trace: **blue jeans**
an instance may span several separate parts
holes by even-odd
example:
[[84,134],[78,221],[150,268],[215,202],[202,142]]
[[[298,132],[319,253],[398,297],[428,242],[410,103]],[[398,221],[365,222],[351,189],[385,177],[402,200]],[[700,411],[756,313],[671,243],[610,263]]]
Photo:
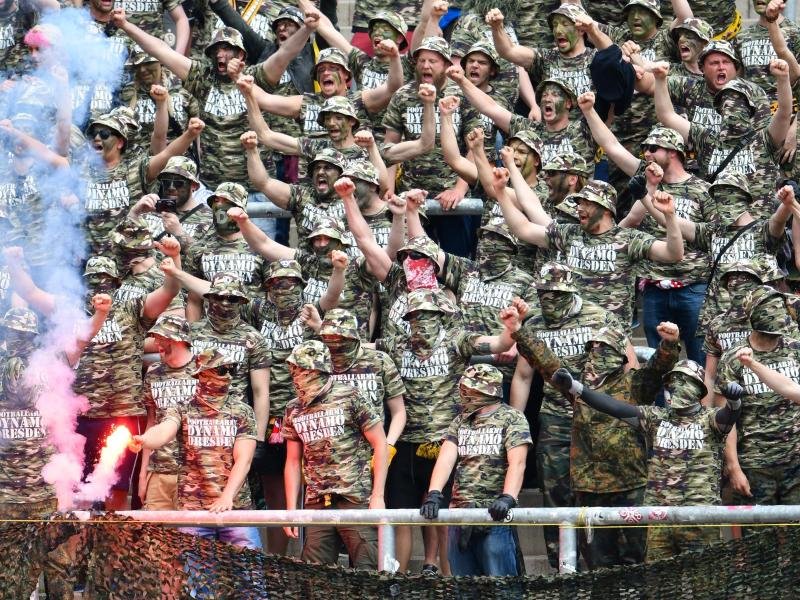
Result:
[[[272,218],[254,218],[253,222],[272,239],[275,240],[277,229],[276,219]],[[250,192],[248,195],[248,206],[252,206],[254,204],[267,202],[267,198],[263,193],[257,192]]]
[[458,576],[518,576],[515,544],[510,526],[491,526],[486,533],[480,532],[483,528],[473,531],[466,550],[462,551],[459,547],[459,543],[462,527],[450,526],[448,530],[448,557],[453,575]]
[[680,336],[686,350],[688,358],[695,361],[702,366],[705,364],[705,354],[702,349],[702,339],[697,337],[698,316],[704,301],[707,285],[703,283],[696,283],[685,287],[674,289],[662,289],[655,285],[646,284],[642,296],[644,329],[648,345],[654,348],[658,347],[660,340],[657,330],[658,324],[663,321],[669,321],[675,323],[680,329]]
[[178,529],[182,532],[188,534],[219,541],[242,547],[258,550],[262,549],[262,542],[257,528],[253,527],[222,527],[218,528],[202,527],[185,527]]

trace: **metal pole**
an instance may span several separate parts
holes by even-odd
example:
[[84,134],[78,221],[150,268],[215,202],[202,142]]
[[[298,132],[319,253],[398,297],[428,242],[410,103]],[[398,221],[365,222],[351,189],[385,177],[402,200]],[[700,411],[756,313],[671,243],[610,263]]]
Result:
[[[450,211],[444,211],[438,201],[434,200],[430,200],[426,201],[426,214],[429,216],[456,216],[465,215],[482,214],[483,210],[483,201],[478,198],[464,198],[456,208]],[[291,213],[280,208],[271,202],[267,201],[265,202],[253,202],[248,205],[247,210],[248,215],[253,218],[287,218],[291,217]]]
[[395,554],[395,537],[394,526],[385,522],[378,527],[378,564],[379,570],[385,571],[391,573],[395,573],[399,567],[399,563],[396,559]]
[[575,573],[577,569],[577,531],[570,522],[562,522],[559,527],[559,573],[564,574]]

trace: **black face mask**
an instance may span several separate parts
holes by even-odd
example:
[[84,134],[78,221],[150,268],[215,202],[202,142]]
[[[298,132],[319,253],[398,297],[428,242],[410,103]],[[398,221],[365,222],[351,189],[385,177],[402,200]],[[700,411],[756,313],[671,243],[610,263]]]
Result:
[[231,207],[218,207],[213,209],[213,222],[215,230],[220,236],[224,236],[239,232],[238,224],[227,215],[227,210]]

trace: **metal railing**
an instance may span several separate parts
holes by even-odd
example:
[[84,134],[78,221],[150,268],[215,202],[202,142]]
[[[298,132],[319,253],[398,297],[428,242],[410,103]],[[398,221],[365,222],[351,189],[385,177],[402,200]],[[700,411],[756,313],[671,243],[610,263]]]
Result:
[[[579,529],[589,529],[593,527],[735,525],[742,524],[787,525],[800,523],[800,505],[758,506],[700,506],[583,507],[565,508],[513,508],[510,517],[504,524],[515,526],[558,526],[560,530],[559,569],[560,573],[576,573],[578,554],[577,533]],[[333,525],[373,525],[378,527],[378,563],[381,570],[392,572],[396,571],[394,525],[498,525],[484,509],[442,509],[436,520],[427,520],[420,515],[418,509],[355,510],[256,510],[215,513],[204,511],[124,511],[116,514],[149,523],[176,526],[232,527],[236,526]],[[79,510],[76,514],[81,520],[91,520],[92,513]]]
[[[478,198],[464,198],[455,209],[448,211],[444,211],[437,200],[426,200],[426,216],[447,216],[480,215],[483,211],[483,201]],[[270,201],[264,202],[252,202],[248,204],[247,211],[248,215],[253,218],[291,218],[291,213],[278,207]]]

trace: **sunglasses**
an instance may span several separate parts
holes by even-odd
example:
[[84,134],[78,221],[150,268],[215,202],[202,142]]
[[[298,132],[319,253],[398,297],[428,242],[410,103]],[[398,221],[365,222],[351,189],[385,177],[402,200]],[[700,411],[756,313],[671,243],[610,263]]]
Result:
[[99,136],[101,140],[107,140],[112,136],[116,134],[109,129],[103,128],[95,128],[92,133],[92,137]]
[[189,185],[189,181],[181,178],[163,178],[159,180],[160,184],[162,185],[164,189],[168,189],[173,188],[179,190]]
[[277,278],[272,280],[269,287],[274,289],[285,290],[292,289],[298,285],[298,280],[295,278]]
[[415,251],[412,251],[404,253],[405,257],[415,260],[426,259],[430,258],[419,252]]
[[658,150],[662,148],[661,146],[651,144],[649,145],[643,145],[642,147],[643,151],[648,151],[646,152],[654,153],[658,151]]
[[232,376],[236,374],[237,370],[237,365],[221,365],[215,369],[218,375],[222,376],[226,376],[228,375]]

